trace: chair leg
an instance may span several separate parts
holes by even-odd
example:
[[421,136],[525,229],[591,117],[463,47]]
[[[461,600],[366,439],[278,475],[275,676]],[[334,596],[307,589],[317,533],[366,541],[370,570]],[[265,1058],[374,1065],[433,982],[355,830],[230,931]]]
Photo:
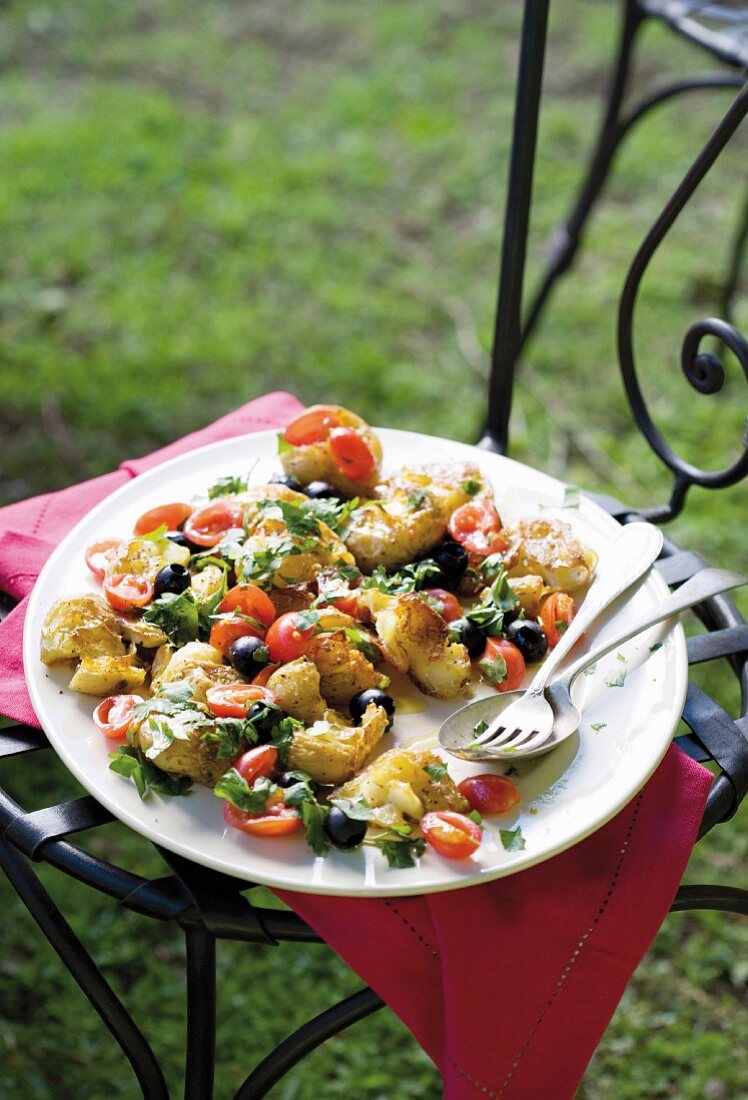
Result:
[[185,1100],[209,1100],[213,1095],[215,1060],[216,1004],[216,961],[215,936],[199,924],[185,928],[187,989],[187,1034],[184,1095]]

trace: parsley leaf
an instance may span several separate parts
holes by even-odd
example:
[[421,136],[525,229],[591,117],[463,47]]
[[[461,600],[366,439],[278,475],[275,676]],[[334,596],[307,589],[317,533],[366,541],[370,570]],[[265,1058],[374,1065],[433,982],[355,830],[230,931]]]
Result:
[[169,529],[167,524],[163,524],[148,533],[136,536],[138,540],[156,543],[161,542],[168,533]]
[[607,726],[607,723],[603,722],[591,723],[591,729],[596,732]]
[[469,478],[462,483],[462,490],[471,497],[476,495],[483,487],[482,482],[474,478]]
[[428,773],[431,778],[437,781],[441,780],[447,774],[447,767],[442,764],[429,764],[424,766],[424,770]]
[[403,835],[406,828],[410,833],[410,826],[392,828],[386,833],[374,838],[368,839],[364,842],[379,848],[391,868],[409,868],[415,866],[415,857],[420,857],[425,849],[425,841],[421,838],[414,838]]
[[483,819],[481,813],[477,810],[473,810],[468,812],[466,816],[478,825],[482,825]]
[[491,658],[486,656],[478,662],[478,666],[483,674],[490,683],[497,685],[503,682],[507,677],[507,666],[504,658],[501,654],[497,653]]
[[360,798],[352,800],[341,798],[331,800],[331,804],[339,807],[346,815],[346,816],[355,820],[372,820],[374,816],[374,811],[364,799]]
[[432,497],[430,493],[424,490],[420,489],[409,493],[407,497],[407,502],[409,510],[413,512],[419,511],[425,508],[431,503]]
[[649,647],[649,652],[652,653],[662,648],[663,643],[659,642],[658,642]]
[[508,581],[503,565],[491,585],[482,596],[481,603],[466,613],[465,617],[480,627],[483,632],[491,636],[499,636],[503,629],[504,614],[508,611],[521,611],[521,604],[516,594]]
[[218,478],[208,489],[208,498],[212,500],[218,497],[231,494],[235,494],[246,491],[248,487],[249,475],[244,477],[228,475]]
[[488,728],[488,724],[485,720],[481,720],[475,724],[473,728],[473,732],[478,736],[485,732]]
[[183,776],[171,776],[145,758],[139,750],[132,746],[121,745],[116,753],[110,753],[110,770],[134,782],[142,800],[152,791],[165,796],[178,796],[186,794],[192,784],[192,780]]
[[360,628],[356,627],[343,627],[343,631],[347,639],[374,665],[381,663],[382,659],[382,653],[367,632]]
[[307,841],[316,855],[323,855],[330,849],[330,842],[324,830],[324,824],[329,810],[314,799],[301,801],[300,808],[301,817],[304,827]]
[[521,829],[518,825],[515,829],[500,829],[499,832],[501,842],[504,849],[508,851],[516,851],[525,849],[525,841]]
[[279,754],[279,760],[282,766],[286,764],[292,741],[295,733],[299,730],[304,728],[304,724],[298,720],[286,715],[277,724],[272,727],[271,734],[271,739]]
[[269,796],[277,790],[277,785],[273,783],[266,777],[258,777],[251,788],[248,783],[235,768],[231,768],[218,780],[214,788],[214,794],[228,801],[237,808],[246,812],[257,813],[264,811]]
[[425,560],[412,563],[393,573],[388,573],[383,566],[378,566],[370,577],[364,577],[361,583],[361,589],[375,588],[387,594],[403,594],[422,589],[432,575],[440,572],[439,567],[432,560]]
[[178,594],[167,592],[153,601],[147,608],[143,616],[143,620],[160,628],[167,636],[172,644],[179,647],[197,639],[199,635],[199,618],[197,602],[194,592],[190,587]]
[[626,678],[626,671],[623,670],[615,674],[609,674],[605,676],[604,681],[605,685],[609,687],[621,687],[624,685]]
[[283,433],[278,433],[278,441],[277,452],[280,456],[285,453],[292,452],[296,449],[295,446],[286,441]]

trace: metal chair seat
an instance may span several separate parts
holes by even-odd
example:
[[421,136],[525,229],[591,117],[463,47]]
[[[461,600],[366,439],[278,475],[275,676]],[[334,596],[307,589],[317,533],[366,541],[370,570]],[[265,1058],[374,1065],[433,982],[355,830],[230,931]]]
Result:
[[748,9],[742,0],[736,0],[732,3],[713,3],[708,0],[640,0],[639,5],[645,15],[662,20],[688,40],[706,49],[722,62],[736,68],[748,67]]

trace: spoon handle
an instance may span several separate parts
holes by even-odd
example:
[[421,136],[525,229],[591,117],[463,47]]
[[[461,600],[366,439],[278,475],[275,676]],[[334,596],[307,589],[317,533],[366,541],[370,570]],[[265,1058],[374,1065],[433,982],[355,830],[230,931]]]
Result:
[[653,525],[642,522],[635,522],[625,526],[612,544],[605,552],[603,562],[604,574],[596,580],[568,628],[547,658],[527,689],[529,694],[541,694],[551,676],[582,634],[604,610],[635,583],[649,569],[660,553],[663,540],[663,533]]
[[[739,574],[727,570],[707,568],[697,573],[674,593],[643,616],[631,623],[622,631],[595,647],[569,667],[554,683],[569,689],[579,674],[596,661],[635,636],[652,626],[710,598],[721,593],[748,583],[747,579]],[[548,685],[550,690],[556,685]]]

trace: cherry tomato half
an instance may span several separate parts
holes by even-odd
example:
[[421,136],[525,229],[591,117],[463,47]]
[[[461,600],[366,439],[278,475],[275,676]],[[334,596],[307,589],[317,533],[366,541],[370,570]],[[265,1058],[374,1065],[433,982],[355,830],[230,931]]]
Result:
[[232,615],[217,620],[212,624],[209,640],[209,644],[220,651],[226,657],[230,646],[238,637],[251,636],[260,638],[264,637],[264,628],[256,626],[252,621],[239,615]]
[[462,617],[464,613],[459,601],[454,594],[444,589],[438,588],[423,589],[420,594],[425,597],[428,597],[428,601],[448,623]]
[[350,428],[340,427],[330,431],[329,436],[330,449],[337,466],[346,476],[355,481],[364,480],[376,469],[376,459],[364,439],[354,430]]
[[320,442],[327,438],[332,428],[340,426],[340,421],[335,409],[328,406],[314,406],[301,414],[290,423],[285,430],[283,437],[286,442],[294,446],[307,445]]
[[514,691],[521,686],[526,670],[526,666],[524,658],[518,647],[506,639],[488,637],[483,655],[477,664],[485,677],[500,692]]
[[542,625],[548,641],[549,648],[555,647],[574,618],[575,612],[574,602],[571,596],[563,592],[552,593],[544,602],[540,614]]
[[428,844],[441,855],[451,859],[462,860],[470,857],[480,846],[482,834],[478,825],[465,815],[450,811],[429,812],[421,818],[419,825]]
[[143,701],[141,697],[134,695],[113,695],[104,699],[94,711],[93,718],[96,725],[106,737],[115,740],[124,741],[129,727],[134,707]]
[[105,595],[111,606],[117,610],[126,611],[146,606],[152,598],[154,593],[154,584],[146,576],[135,574],[119,573],[103,579],[103,587]]
[[275,696],[264,687],[242,683],[215,684],[206,691],[206,701],[211,712],[217,717],[243,718],[254,703],[261,702],[275,703]]
[[183,531],[186,538],[191,542],[200,546],[211,547],[217,545],[231,528],[243,527],[244,512],[241,504],[226,501],[216,500],[190,515],[184,525]]
[[274,620],[276,616],[275,608],[271,600],[262,589],[250,583],[242,583],[229,590],[218,606],[218,613],[238,612],[255,620],[265,627],[269,626]]
[[508,544],[506,538],[501,533],[501,519],[492,501],[485,499],[466,503],[457,509],[451,516],[448,524],[450,533],[454,539],[462,544],[469,553],[484,556],[505,550]]
[[518,789],[511,779],[499,774],[486,773],[468,777],[458,784],[459,791],[468,802],[472,810],[476,810],[484,816],[500,815],[510,812],[519,804],[521,797]]
[[299,612],[289,612],[282,615],[272,623],[267,632],[265,639],[271,658],[274,662],[283,663],[295,660],[304,654],[309,640],[314,633],[315,629],[314,625],[308,627],[300,626],[298,622]]
[[176,531],[192,513],[193,509],[188,503],[169,503],[153,508],[140,516],[133,529],[136,536],[146,535],[165,525],[169,531]]
[[303,823],[293,807],[287,805],[282,801],[269,801],[264,810],[258,813],[242,811],[228,802],[224,805],[224,820],[229,825],[251,835],[270,837],[287,835],[297,831],[303,827]]
[[262,777],[270,778],[275,770],[278,762],[278,750],[272,745],[262,745],[251,749],[241,755],[235,762],[234,767],[251,787],[257,778]]
[[107,566],[114,555],[123,545],[122,540],[111,538],[93,543],[85,550],[85,558],[86,564],[91,572],[99,581],[103,581]]

